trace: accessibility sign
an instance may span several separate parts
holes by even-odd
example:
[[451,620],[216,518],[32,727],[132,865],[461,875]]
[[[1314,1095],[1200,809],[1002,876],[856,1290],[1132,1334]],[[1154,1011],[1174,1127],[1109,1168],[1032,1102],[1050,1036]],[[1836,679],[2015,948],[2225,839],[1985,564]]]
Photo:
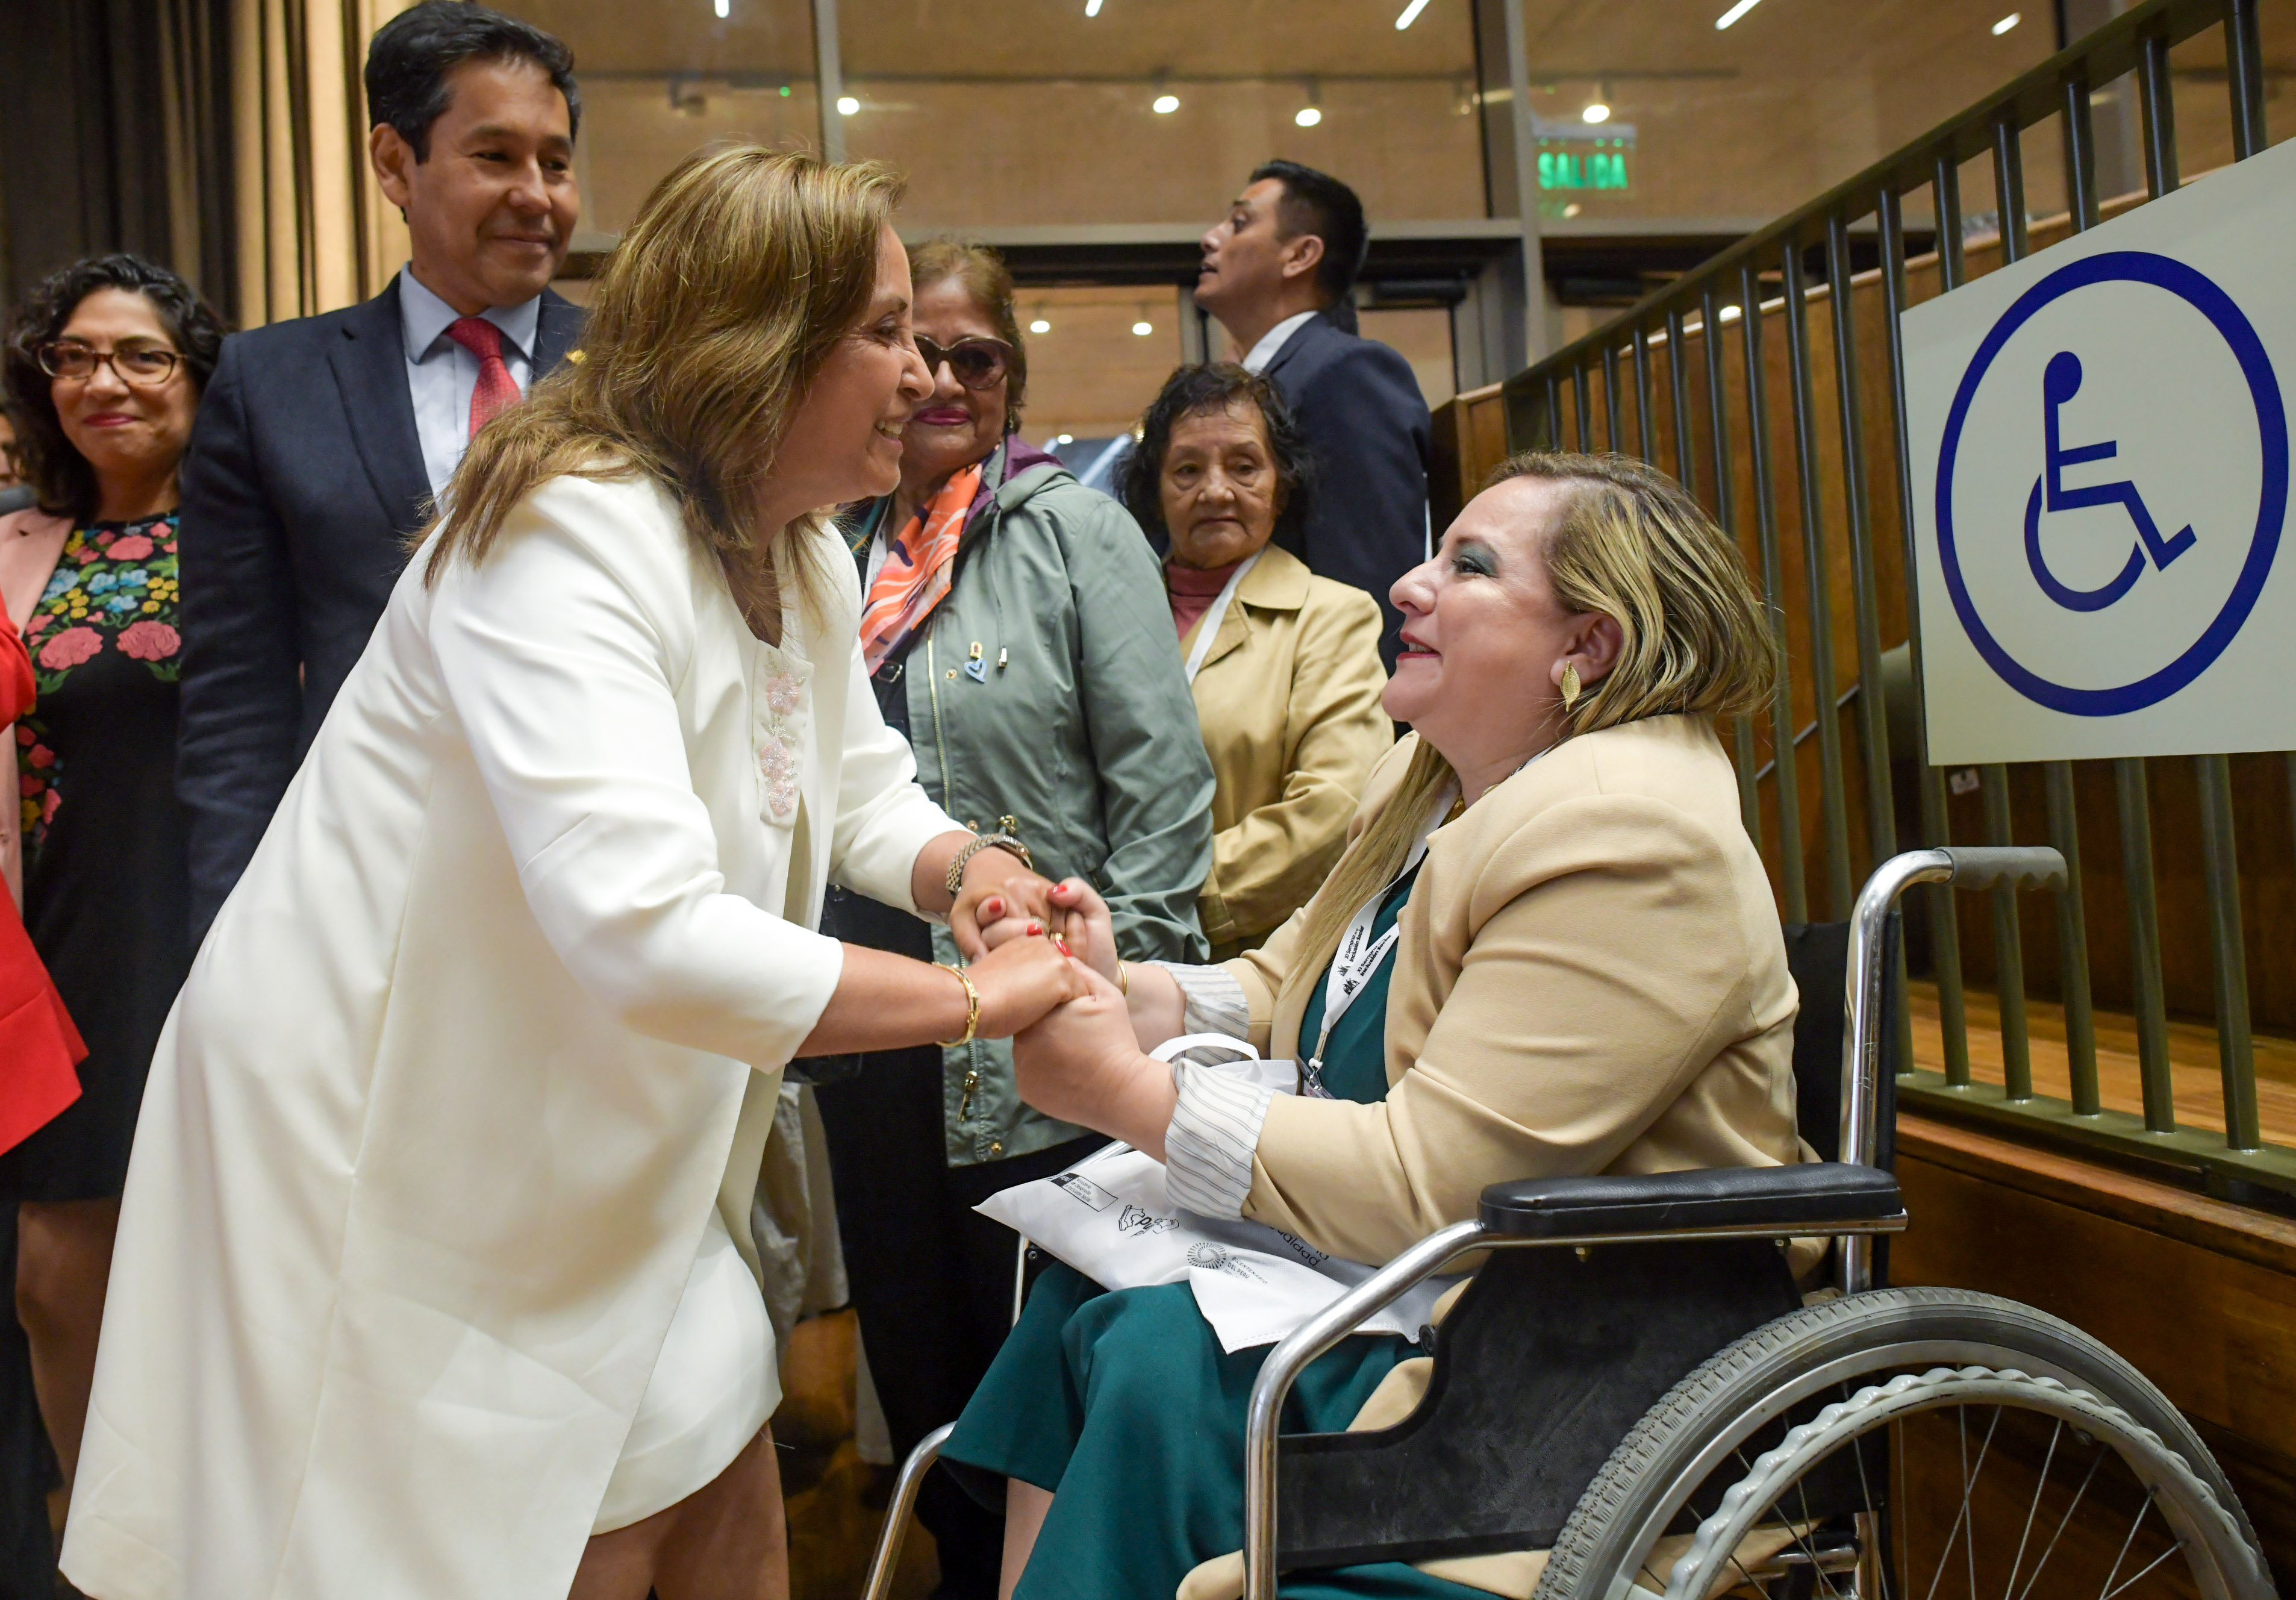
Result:
[[2296,382],[2296,145],[2282,145],[1909,310],[1903,316],[1927,727],[1931,760],[1940,764],[2296,749],[2296,539],[2289,537],[2291,416]]

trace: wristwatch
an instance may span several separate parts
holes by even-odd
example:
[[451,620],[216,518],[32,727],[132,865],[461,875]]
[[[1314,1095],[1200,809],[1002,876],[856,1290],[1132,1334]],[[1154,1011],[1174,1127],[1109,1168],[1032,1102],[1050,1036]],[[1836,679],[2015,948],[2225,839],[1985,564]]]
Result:
[[960,892],[964,870],[972,857],[983,849],[993,847],[1003,849],[1017,857],[1024,866],[1033,871],[1033,860],[1026,846],[1018,839],[1007,833],[999,833],[974,837],[958,849],[952,857],[946,875],[946,888],[953,898]]

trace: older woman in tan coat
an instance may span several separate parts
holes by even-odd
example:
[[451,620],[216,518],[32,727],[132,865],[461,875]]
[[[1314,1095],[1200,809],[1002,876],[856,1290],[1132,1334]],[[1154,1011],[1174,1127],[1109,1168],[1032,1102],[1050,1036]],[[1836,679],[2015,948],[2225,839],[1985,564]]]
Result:
[[[1519,456],[1455,521],[1434,556],[1396,584],[1404,649],[1383,703],[1414,729],[1374,773],[1340,862],[1310,903],[1254,953],[1217,967],[1120,966],[1111,959],[1096,898],[1073,880],[1053,892],[1070,911],[1063,933],[1095,971],[1094,995],[1055,1010],[1016,1044],[1021,1093],[1053,1114],[1104,1131],[1164,1161],[1172,1201],[1201,1216],[1251,1218],[1345,1260],[1379,1264],[1431,1231],[1472,1217],[1486,1185],[1531,1177],[1791,1163],[1799,1159],[1791,1058],[1796,1001],[1773,898],[1711,718],[1759,704],[1773,678],[1767,626],[1734,546],[1677,484],[1622,456]],[[1224,1350],[1185,1283],[1106,1292],[1073,1269],[1048,1270],[944,1455],[1008,1480],[1007,1577],[1021,1600],[1218,1595],[1217,1565],[1240,1546],[1245,1405],[1264,1350]],[[1287,1574],[1286,1595],[1463,1600],[1481,1591],[1527,1596],[1538,1563],[1488,1555],[1421,1570],[1389,1563]],[[1341,1430],[1414,1347],[1398,1335],[1348,1338],[1301,1374],[1293,1427]],[[1226,1032],[1298,1063],[1285,1087],[1193,1064],[1168,1069],[1143,1052],[1183,1032]]]
[[1380,703],[1386,675],[1379,655],[1380,610],[1367,593],[1312,573],[1283,543],[1304,526],[1314,481],[1306,446],[1278,390],[1238,365],[1221,364],[1181,367],[1143,417],[1141,442],[1123,466],[1119,494],[1143,528],[1168,538],[1165,581],[1206,748],[1216,775],[1214,866],[1199,898],[1199,913],[1217,960],[1256,947],[1309,899],[1338,857],[1365,778],[1393,742],[1392,723]]

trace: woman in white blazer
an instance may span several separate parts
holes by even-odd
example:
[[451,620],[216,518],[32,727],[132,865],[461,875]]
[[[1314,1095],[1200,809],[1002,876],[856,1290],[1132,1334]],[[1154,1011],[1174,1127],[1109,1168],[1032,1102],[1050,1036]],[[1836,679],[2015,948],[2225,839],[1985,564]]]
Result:
[[957,826],[915,787],[909,750],[882,726],[859,663],[854,570],[816,512],[894,486],[906,419],[931,388],[908,330],[909,275],[889,217],[899,187],[890,170],[738,147],[689,160],[653,193],[600,281],[583,357],[481,432],[238,887],[212,927],[160,1046],[133,1162],[62,1567],[96,1600],[422,1596],[437,1600],[718,1600],[786,1592],[777,1475],[766,1428],[778,1390],[747,1219],[781,1071],[789,1058],[1011,1033],[1082,987],[1052,941],[1021,938],[962,972],[840,944],[813,931],[828,882],[952,923],[975,955],[980,907],[1042,906],[1043,880]]

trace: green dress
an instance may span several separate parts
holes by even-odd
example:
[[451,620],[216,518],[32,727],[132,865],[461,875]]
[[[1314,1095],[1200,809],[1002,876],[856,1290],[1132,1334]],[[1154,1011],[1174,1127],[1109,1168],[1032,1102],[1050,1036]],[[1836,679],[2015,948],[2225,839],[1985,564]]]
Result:
[[[1064,1265],[1054,1264],[1036,1281],[1022,1316],[959,1420],[942,1456],[1001,1511],[1003,1478],[1014,1478],[1056,1492],[1014,1600],[1168,1600],[1196,1564],[1242,1547],[1245,1425],[1250,1392],[1270,1346],[1226,1353],[1185,1283],[1111,1292]],[[1285,1432],[1343,1432],[1387,1373],[1418,1350],[1399,1335],[1352,1335],[1304,1369],[1283,1411]],[[1384,1013],[1393,959],[1392,948],[1334,1028],[1324,1057],[1324,1083],[1335,1097],[1371,1104],[1385,1098]],[[1388,1562],[1286,1575],[1280,1593],[1301,1600],[1485,1600],[1487,1593],[1428,1576],[1404,1563]],[[1392,926],[1411,887],[1408,876],[1384,898],[1374,935]],[[1324,984],[1318,981],[1301,1023],[1302,1040],[1316,1038],[1324,1013]]]

